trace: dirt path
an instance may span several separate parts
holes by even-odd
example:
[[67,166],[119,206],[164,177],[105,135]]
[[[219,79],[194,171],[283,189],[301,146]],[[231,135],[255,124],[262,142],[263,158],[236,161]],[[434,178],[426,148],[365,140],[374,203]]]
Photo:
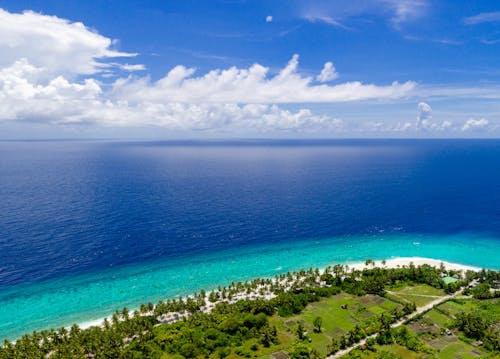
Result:
[[[414,296],[432,298],[442,298],[442,296],[434,295],[420,294],[408,293],[404,293],[405,296]],[[386,292],[400,299],[403,299],[400,294],[395,292],[388,291]]]
[[[414,312],[402,318],[398,321],[392,324],[391,323],[391,328],[395,328],[412,319],[417,316],[430,310],[434,307],[452,299],[456,297],[461,294],[465,288],[461,288],[461,289],[453,294],[441,297],[419,308]],[[378,333],[375,333],[356,343],[332,355],[326,357],[326,359],[334,359],[339,358],[347,354],[356,347],[364,345],[368,339],[377,337]],[[477,283],[471,283],[473,286]]]

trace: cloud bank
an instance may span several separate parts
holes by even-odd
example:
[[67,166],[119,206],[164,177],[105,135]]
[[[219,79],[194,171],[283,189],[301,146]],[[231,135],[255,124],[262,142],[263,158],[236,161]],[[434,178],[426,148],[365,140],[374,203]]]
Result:
[[[356,82],[348,82],[332,86],[324,84],[315,85],[313,77],[303,76],[297,72],[299,55],[294,55],[287,65],[274,76],[269,75],[270,69],[258,64],[242,69],[234,67],[223,70],[213,70],[206,74],[196,77],[192,75],[197,71],[193,68],[187,68],[181,65],[174,68],[164,77],[152,83],[148,77],[138,78],[131,77],[116,81],[113,87],[113,93],[121,99],[134,102],[145,101],[163,102],[168,101],[174,102],[239,103],[311,103],[342,102],[381,99],[396,99],[404,97],[415,88],[416,84],[410,81],[403,83],[394,82],[389,85],[381,86]],[[328,81],[336,77],[332,64],[328,62],[318,76],[320,82]]]
[[487,128],[490,124],[491,123],[487,120],[483,118],[482,119],[478,119],[470,118],[472,119],[468,119],[462,127],[462,131],[470,131],[483,130]]
[[140,71],[145,69],[143,65],[123,63],[115,59],[130,58],[136,54],[112,49],[115,42],[80,23],[28,11],[18,14],[0,10],[0,49],[2,53],[0,64],[0,121],[38,122],[56,124],[88,124],[106,126],[158,126],[177,131],[236,130],[254,130],[266,133],[272,131],[336,131],[342,128],[343,122],[335,117],[315,114],[307,108],[291,110],[281,108],[277,104],[356,101],[401,98],[415,87],[413,82],[397,83],[381,86],[356,82],[348,82],[331,86],[323,83],[333,80],[337,75],[332,63],[328,61],[316,78],[302,75],[298,72],[299,56],[295,54],[286,65],[276,73],[257,63],[245,68],[217,69],[195,77],[196,69],[178,65],[157,81],[152,81],[148,76],[119,78],[107,85],[98,77],[115,70]]
[[228,134],[247,135],[291,133],[327,136],[331,134],[407,133],[452,131],[471,132],[496,128],[489,120],[471,118],[463,123],[433,120],[432,109],[426,102],[419,103],[417,121],[409,119],[394,122],[383,120],[348,121],[332,114],[319,114],[311,109],[317,104],[332,106],[343,103],[412,101],[419,97],[431,98],[447,92],[464,97],[468,94],[494,96],[498,93],[495,89],[452,89],[426,88],[411,81],[382,84],[367,84],[357,81],[330,83],[339,76],[332,62],[328,61],[315,75],[304,75],[299,70],[299,55],[294,55],[278,72],[258,63],[245,67],[231,67],[198,74],[195,68],[178,65],[157,80],[133,74],[123,77],[123,71],[145,71],[145,65],[128,63],[137,54],[116,49],[117,43],[80,23],[28,11],[18,14],[0,10],[0,122],[32,124],[36,123],[67,126],[124,127],[157,127],[167,131],[189,133],[212,132],[223,135]]

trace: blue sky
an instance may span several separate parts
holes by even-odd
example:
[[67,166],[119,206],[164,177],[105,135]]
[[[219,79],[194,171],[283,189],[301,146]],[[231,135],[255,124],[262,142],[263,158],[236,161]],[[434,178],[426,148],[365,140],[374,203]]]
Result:
[[499,137],[500,128],[500,2],[490,1],[373,0],[303,1],[0,1],[2,24],[0,28],[0,138],[54,137],[145,137],[149,138],[250,137]]

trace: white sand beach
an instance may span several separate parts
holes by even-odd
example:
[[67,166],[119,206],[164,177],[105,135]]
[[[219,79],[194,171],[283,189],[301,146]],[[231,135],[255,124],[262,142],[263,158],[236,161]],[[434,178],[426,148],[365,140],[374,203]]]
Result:
[[[331,265],[340,264],[347,265],[351,269],[359,270],[368,269],[375,267],[390,268],[396,268],[410,265],[411,262],[416,266],[427,264],[438,268],[443,264],[446,270],[469,271],[467,270],[478,271],[482,268],[477,267],[444,261],[438,259],[417,257],[400,257],[387,259],[383,264],[383,260],[373,261],[373,264],[366,265],[366,262],[339,263],[335,263]],[[232,302],[242,299],[255,299],[259,297],[266,299],[274,297],[268,293],[261,295],[257,293],[248,293],[244,292],[238,294],[233,298]],[[87,321],[79,324],[80,328],[85,329],[94,326],[103,326],[104,318]],[[209,311],[214,307],[215,303],[209,303],[207,299],[204,311]]]
[[439,268],[442,263],[447,270],[480,271],[482,268],[462,264],[449,262],[437,259],[417,257],[398,257],[394,258],[386,259],[384,264],[382,260],[374,261],[373,266],[372,264],[366,265],[365,262],[361,262],[347,263],[350,268],[360,270],[373,267],[396,268],[410,265],[411,262],[416,266],[420,266],[425,264],[437,267]]

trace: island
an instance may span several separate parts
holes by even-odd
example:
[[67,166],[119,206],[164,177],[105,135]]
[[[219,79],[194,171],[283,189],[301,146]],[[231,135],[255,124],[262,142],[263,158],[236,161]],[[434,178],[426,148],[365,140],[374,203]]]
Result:
[[422,258],[400,258],[380,261],[367,260],[363,263],[337,264],[321,269],[317,268],[279,274],[272,278],[260,278],[245,282],[233,282],[209,292],[203,290],[188,297],[168,299],[157,303],[145,303],[132,312],[127,308],[120,309],[110,318],[84,326],[76,325],[26,334],[14,342],[6,340],[0,347],[0,358],[162,358],[167,359],[200,358],[270,358],[274,359],[341,358],[495,358],[500,354],[500,271],[482,269]]

